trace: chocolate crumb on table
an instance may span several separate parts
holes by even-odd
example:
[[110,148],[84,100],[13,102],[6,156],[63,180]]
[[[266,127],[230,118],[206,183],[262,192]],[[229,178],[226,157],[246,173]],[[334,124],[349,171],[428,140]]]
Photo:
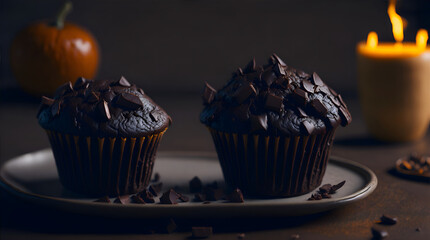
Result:
[[384,215],[381,216],[380,220],[380,224],[389,225],[393,225],[397,223],[398,221],[399,220],[395,217],[392,217],[384,214]]
[[398,171],[399,172],[407,175],[416,176],[430,177],[430,156],[426,156],[420,155],[416,153],[412,153],[409,157],[406,157],[398,160],[396,164],[396,167]]
[[388,233],[386,230],[373,227],[372,226],[371,230],[373,237],[373,239],[378,240],[378,239],[382,239],[388,237],[389,234]]

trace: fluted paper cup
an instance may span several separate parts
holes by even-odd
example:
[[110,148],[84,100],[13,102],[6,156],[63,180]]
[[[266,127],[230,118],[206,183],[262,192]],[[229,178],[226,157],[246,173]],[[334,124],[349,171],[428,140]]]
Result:
[[149,183],[151,176],[156,153],[160,141],[165,131],[144,137],[136,138],[129,137],[125,138],[120,137],[112,138],[108,137],[104,138],[97,137],[77,136],[46,130],[47,134],[49,138],[54,156],[60,180],[65,187],[75,192],[93,196],[101,196],[103,195],[116,196],[135,193],[144,189]]
[[235,188],[240,188],[247,196],[270,197],[290,197],[304,194],[310,192],[320,185],[325,172],[331,147],[333,141],[335,129],[330,130],[323,134],[315,134],[307,136],[294,136],[290,137],[229,133],[219,131],[209,128],[214,142],[225,180],[228,186]]

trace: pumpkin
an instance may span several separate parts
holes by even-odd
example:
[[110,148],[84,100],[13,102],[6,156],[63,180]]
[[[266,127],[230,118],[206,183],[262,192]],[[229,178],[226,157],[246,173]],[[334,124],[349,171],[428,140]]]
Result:
[[66,15],[70,12],[72,7],[71,2],[66,2],[63,8],[58,15],[55,23],[43,21],[37,22],[30,25],[21,31],[12,42],[11,51],[11,65],[12,71],[17,81],[24,91],[35,96],[40,96],[44,95],[51,96],[59,86],[69,81],[74,83],[78,77],[82,77],[91,79],[94,78],[98,67],[99,57],[98,45],[95,39],[90,33],[79,26],[65,21]]

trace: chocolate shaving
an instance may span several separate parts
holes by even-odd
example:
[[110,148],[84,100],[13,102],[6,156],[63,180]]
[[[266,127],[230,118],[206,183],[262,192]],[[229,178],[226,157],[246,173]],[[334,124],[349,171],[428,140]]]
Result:
[[332,186],[329,193],[332,194],[334,193],[342,187],[343,187],[346,181],[345,180],[337,184]]
[[319,77],[317,73],[314,72],[312,75],[313,82],[315,85],[322,86],[324,85],[324,83],[320,77]]
[[273,52],[272,56],[281,66],[286,67],[287,67],[287,65],[279,56],[274,53]]
[[244,76],[244,74],[243,70],[239,67],[236,72],[237,75],[240,76]]
[[331,194],[333,194],[344,185],[346,181],[343,181],[335,185],[327,184],[322,185],[317,192],[313,193],[310,198],[307,199],[309,200],[320,200],[324,198],[331,198]]
[[268,115],[264,114],[262,115],[252,115],[250,116],[251,122],[251,132],[259,131],[260,130],[267,130],[268,127],[267,116]]
[[118,85],[125,87],[130,87],[131,85],[126,79],[124,76],[120,76],[122,77],[115,83]]
[[176,204],[179,202],[177,202],[180,196],[179,195],[174,189],[169,189],[168,191],[164,192],[162,196],[160,198],[160,204]]
[[211,236],[212,234],[212,227],[192,227],[192,238],[207,238]]
[[314,86],[315,88],[314,84],[313,84],[310,82],[306,80],[304,80],[302,81],[303,87],[306,91],[310,93],[314,93]]
[[246,83],[237,89],[234,95],[235,100],[240,104],[247,100],[250,96],[256,96],[257,92],[253,85],[250,83]]
[[94,201],[95,202],[96,202],[111,203],[110,198],[107,196],[103,196],[105,197],[102,197]]
[[211,86],[206,82],[205,83],[205,88],[204,88],[202,96],[203,102],[206,105],[211,104],[214,99],[217,91]]
[[85,86],[86,87],[88,86],[87,82],[88,83],[86,79],[82,77],[79,77],[75,82],[73,86],[74,89],[78,89]]
[[133,94],[129,93],[123,93],[119,95],[116,101],[116,104],[121,107],[125,109],[135,110],[142,106],[142,102],[141,102],[139,97]]
[[98,104],[98,107],[100,115],[101,116],[103,120],[110,120],[111,118],[110,109],[109,111],[108,103],[104,100]]
[[284,76],[286,75],[285,70],[279,63],[275,65],[273,71],[274,69],[274,71],[278,77],[280,76]]
[[332,185],[330,184],[325,184],[319,188],[319,192],[322,193],[330,193],[332,188]]
[[265,104],[266,109],[280,113],[282,105],[283,101],[283,98],[272,94],[267,94]]
[[99,93],[97,93],[93,91],[91,91],[87,97],[86,101],[89,103],[93,103],[98,102],[100,98],[99,97]]

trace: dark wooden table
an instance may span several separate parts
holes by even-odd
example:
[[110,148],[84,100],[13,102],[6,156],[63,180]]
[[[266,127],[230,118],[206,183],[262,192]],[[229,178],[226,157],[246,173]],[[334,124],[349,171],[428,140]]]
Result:
[[[353,117],[353,123],[349,126],[338,130],[332,154],[350,159],[366,165],[376,173],[379,183],[377,189],[366,199],[341,208],[320,214],[291,218],[208,219],[203,216],[199,219],[175,219],[178,226],[177,232],[171,234],[151,233],[147,229],[161,228],[165,223],[163,219],[139,220],[128,220],[110,219],[53,211],[48,208],[40,208],[22,201],[1,191],[0,210],[1,222],[0,239],[140,239],[186,239],[191,235],[190,230],[191,226],[211,225],[215,231],[211,239],[237,239],[238,233],[245,233],[245,239],[290,239],[292,234],[299,234],[301,239],[372,239],[371,228],[383,213],[398,217],[398,224],[391,226],[381,226],[389,232],[389,239],[430,239],[430,185],[428,181],[418,181],[402,178],[393,173],[394,164],[397,159],[414,151],[430,154],[430,134],[419,142],[400,144],[387,144],[371,139],[367,134],[361,117],[357,100],[347,98]],[[49,147],[48,141],[42,130],[38,125],[35,117],[38,106],[37,102],[25,96],[21,98],[9,93],[3,93],[0,105],[0,164],[15,156]],[[154,99],[172,116],[174,122],[161,143],[160,150],[215,151],[206,128],[199,123],[198,116],[201,109],[199,94],[177,95],[173,93],[165,94],[152,94]],[[14,96],[7,100],[6,96]]]

